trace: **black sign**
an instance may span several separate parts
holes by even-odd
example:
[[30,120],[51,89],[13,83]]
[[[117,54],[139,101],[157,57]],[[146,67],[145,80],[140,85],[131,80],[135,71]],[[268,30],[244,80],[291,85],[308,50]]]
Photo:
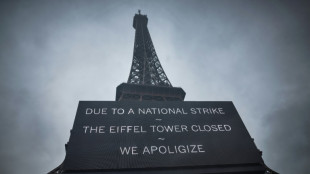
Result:
[[255,163],[262,163],[262,159],[257,149],[245,127],[232,102],[135,102],[93,101],[80,101],[70,139],[68,143],[65,161],[64,162],[64,170],[112,169],[144,168],[159,167],[221,165]]

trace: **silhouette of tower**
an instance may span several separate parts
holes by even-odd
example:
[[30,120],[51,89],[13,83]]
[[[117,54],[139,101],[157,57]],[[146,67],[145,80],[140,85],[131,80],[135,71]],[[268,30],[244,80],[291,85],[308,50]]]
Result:
[[142,15],[139,9],[139,13],[134,16],[133,24],[133,28],[136,30],[135,35],[134,50],[132,64],[127,83],[123,83],[117,87],[116,97],[116,101],[125,100],[140,100],[173,101],[184,101],[185,93],[182,88],[176,88],[172,86],[169,80],[162,67],[157,55],[149,32],[147,27],[148,19],[146,15]]

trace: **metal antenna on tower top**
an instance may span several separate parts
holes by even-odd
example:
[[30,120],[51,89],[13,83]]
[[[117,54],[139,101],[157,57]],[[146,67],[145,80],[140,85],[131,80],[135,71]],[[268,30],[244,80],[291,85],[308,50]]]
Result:
[[139,8],[138,12],[140,16],[141,13],[141,10]]

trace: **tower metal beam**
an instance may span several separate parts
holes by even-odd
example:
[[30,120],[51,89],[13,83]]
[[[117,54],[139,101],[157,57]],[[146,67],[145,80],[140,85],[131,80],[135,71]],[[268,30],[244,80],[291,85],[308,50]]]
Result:
[[142,15],[139,9],[139,13],[134,16],[133,26],[136,30],[135,35],[134,49],[133,58],[132,64],[127,83],[133,84],[146,85],[164,86],[168,87],[172,87],[172,86],[169,80],[162,67],[157,55],[149,32],[147,27],[148,19],[146,15]]

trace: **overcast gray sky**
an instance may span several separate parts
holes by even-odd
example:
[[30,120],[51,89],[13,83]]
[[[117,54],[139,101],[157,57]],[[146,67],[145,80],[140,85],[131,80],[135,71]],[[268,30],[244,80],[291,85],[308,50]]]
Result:
[[238,1],[234,0],[200,1],[112,1],[94,0],[28,1],[1,1],[0,8],[0,124],[0,156],[0,173],[18,174],[23,173],[46,173],[61,163],[65,156],[64,144],[68,141],[79,100],[115,100],[115,87],[128,79],[132,59],[134,38],[133,17],[139,8],[149,17],[148,27],[159,58],[166,73],[173,86],[181,87],[187,92],[185,101],[233,101],[247,128],[259,149],[263,151],[263,159],[269,167],[282,174],[310,174],[309,164],[310,160],[310,113],[309,109],[310,103],[310,5],[305,1]]

